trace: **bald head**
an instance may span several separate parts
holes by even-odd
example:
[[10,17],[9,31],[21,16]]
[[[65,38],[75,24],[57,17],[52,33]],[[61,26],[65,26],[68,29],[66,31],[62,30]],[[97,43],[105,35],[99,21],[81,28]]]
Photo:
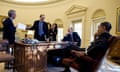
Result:
[[71,33],[73,32],[73,28],[71,26],[69,29],[68,27],[68,32]]

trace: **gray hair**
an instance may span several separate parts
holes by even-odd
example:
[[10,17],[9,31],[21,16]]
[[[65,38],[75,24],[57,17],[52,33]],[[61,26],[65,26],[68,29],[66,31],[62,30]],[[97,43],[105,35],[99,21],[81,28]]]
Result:
[[16,11],[11,9],[11,10],[8,11],[8,16],[10,17],[14,14],[15,14]]

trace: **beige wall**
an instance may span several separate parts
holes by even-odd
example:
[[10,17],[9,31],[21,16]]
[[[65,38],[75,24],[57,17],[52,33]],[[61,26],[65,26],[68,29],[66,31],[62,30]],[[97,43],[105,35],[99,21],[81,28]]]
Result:
[[65,14],[65,13],[71,6],[76,4],[77,5],[83,6],[88,8],[84,25],[85,27],[84,35],[84,39],[85,45],[82,47],[86,47],[89,43],[90,37],[90,28],[92,21],[92,16],[94,12],[98,9],[103,9],[105,12],[107,21],[110,21],[112,24],[113,28],[111,32],[114,36],[116,33],[115,34],[116,30],[116,8],[120,7],[120,0],[69,0],[55,4],[46,5],[34,6],[30,6],[16,5],[0,2],[0,15],[7,15],[7,11],[10,9],[15,9],[17,12],[17,17],[15,21],[15,23],[21,22],[27,24],[33,24],[34,20],[38,19],[40,14],[43,13],[46,15],[46,21],[50,22],[51,23],[55,22],[53,21],[59,18],[60,19],[62,19],[64,26],[64,35],[67,31],[68,26],[69,28],[69,22]]

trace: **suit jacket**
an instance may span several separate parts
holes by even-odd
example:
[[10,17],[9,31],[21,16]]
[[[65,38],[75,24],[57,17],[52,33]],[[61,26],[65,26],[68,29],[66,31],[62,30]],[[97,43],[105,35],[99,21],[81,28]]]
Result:
[[15,39],[15,36],[16,28],[15,28],[13,23],[11,19],[10,18],[6,18],[4,22],[3,20],[3,39],[7,39],[9,42],[9,44],[13,44]]
[[[74,42],[78,42],[77,45],[77,46],[81,46],[81,39],[77,32],[74,32],[72,33]],[[72,39],[70,34],[67,34],[63,39],[63,41],[73,41],[70,39]]]
[[93,57],[91,58],[96,59],[98,55],[103,54],[105,53],[108,48],[108,39],[112,36],[108,33],[106,32],[102,34],[93,42],[92,42],[87,51],[89,52],[87,52],[88,56]]
[[[39,40],[40,35],[39,34],[39,20],[35,21],[33,25],[30,29],[31,30],[35,30],[34,37],[35,38]],[[43,22],[43,26],[44,36],[43,34],[44,38],[46,36],[47,39],[48,37],[48,24],[45,22]]]

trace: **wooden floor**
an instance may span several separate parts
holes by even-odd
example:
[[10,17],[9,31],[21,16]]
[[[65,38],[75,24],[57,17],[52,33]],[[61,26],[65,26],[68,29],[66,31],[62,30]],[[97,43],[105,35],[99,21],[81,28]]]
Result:
[[[97,72],[120,72],[120,66],[110,62],[111,61],[106,61],[101,67],[99,71]],[[48,67],[48,72],[60,72],[64,70],[64,68],[62,67],[56,67],[50,66],[52,67]],[[12,70],[4,70],[4,63],[0,63],[0,72],[12,72]],[[72,72],[77,72],[77,71],[71,68],[70,67],[71,71]]]

